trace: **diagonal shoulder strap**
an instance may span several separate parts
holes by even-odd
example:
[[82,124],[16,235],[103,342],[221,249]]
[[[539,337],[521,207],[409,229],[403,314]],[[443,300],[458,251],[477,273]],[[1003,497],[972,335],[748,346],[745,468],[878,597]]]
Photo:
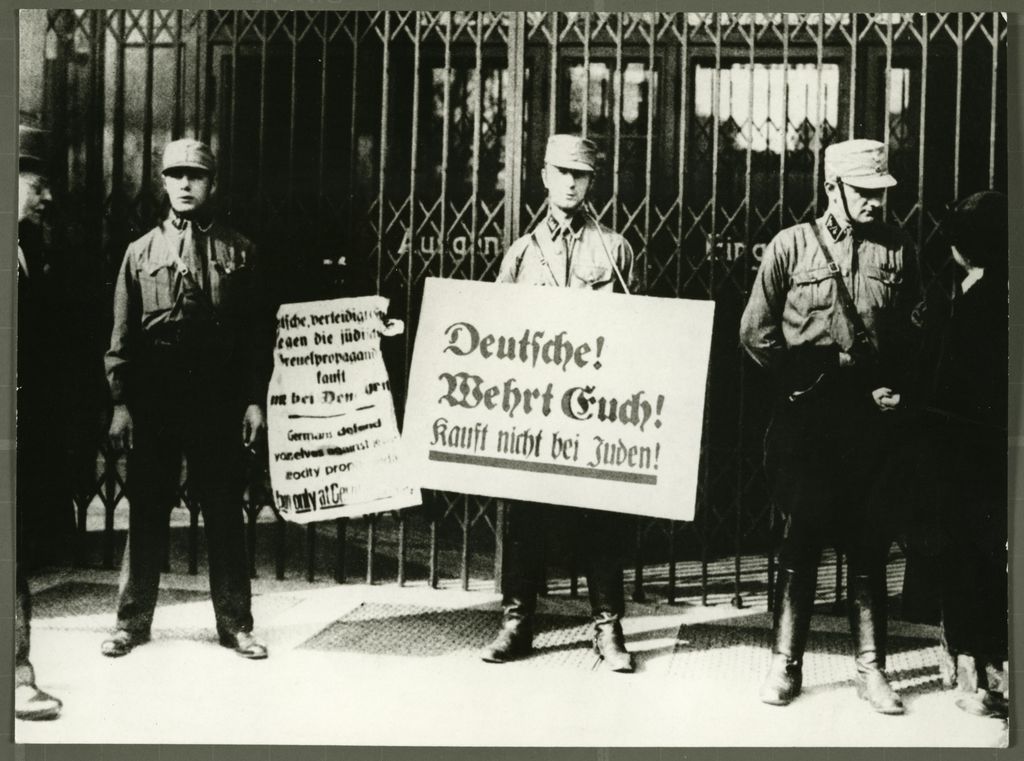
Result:
[[840,268],[832,256],[822,236],[816,221],[812,221],[810,225],[825,258],[830,273],[836,284],[836,290],[839,303],[844,315],[852,326],[854,333],[854,346],[860,346],[873,354],[877,351],[870,339],[868,332],[863,320],[858,311],[841,272]]

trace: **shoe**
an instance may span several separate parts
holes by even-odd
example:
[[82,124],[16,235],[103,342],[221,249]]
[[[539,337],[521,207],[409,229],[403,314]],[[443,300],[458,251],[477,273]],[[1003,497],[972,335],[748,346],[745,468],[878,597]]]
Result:
[[767,705],[786,706],[802,692],[802,661],[808,636],[816,578],[816,573],[800,573],[787,569],[782,569],[778,577],[774,610],[774,635],[773,656],[768,673],[759,693],[759,699]]
[[222,646],[233,649],[241,657],[252,660],[264,659],[268,657],[268,650],[265,644],[249,632],[240,631],[233,634],[221,635],[219,641]]
[[149,641],[150,637],[149,632],[134,632],[120,627],[106,640],[101,644],[101,653],[105,656],[114,658],[121,657],[130,653],[132,649]]
[[966,712],[979,717],[1004,719],[1008,719],[1008,702],[1001,693],[980,689],[974,693],[964,696],[956,700],[957,707]]
[[16,687],[14,697],[16,719],[34,721],[55,719],[60,713],[63,704],[59,699],[39,689],[34,685],[20,685]]
[[505,605],[500,629],[494,640],[483,649],[480,654],[482,660],[489,663],[504,663],[529,655],[532,651],[532,614],[524,612],[524,606],[516,600]]
[[774,653],[768,673],[761,687],[759,695],[761,702],[771,705],[786,706],[802,692],[802,665],[799,660],[795,660],[783,653]]
[[624,634],[622,630],[620,616],[605,612],[594,615],[594,651],[604,662],[607,668],[617,673],[631,673],[635,670],[632,656],[625,648]]
[[871,577],[863,575],[853,575],[849,582],[850,612],[850,624],[856,653],[855,660],[857,670],[856,681],[856,691],[859,698],[867,700],[875,711],[888,715],[900,715],[906,712],[898,693],[890,686],[884,670],[886,637],[885,594],[880,583]]

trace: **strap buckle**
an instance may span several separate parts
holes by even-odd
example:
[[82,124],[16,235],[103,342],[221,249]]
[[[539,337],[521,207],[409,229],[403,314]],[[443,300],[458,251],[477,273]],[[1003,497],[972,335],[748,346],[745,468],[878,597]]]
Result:
[[838,264],[833,260],[827,263],[828,269],[831,274],[835,275],[840,273],[840,268]]

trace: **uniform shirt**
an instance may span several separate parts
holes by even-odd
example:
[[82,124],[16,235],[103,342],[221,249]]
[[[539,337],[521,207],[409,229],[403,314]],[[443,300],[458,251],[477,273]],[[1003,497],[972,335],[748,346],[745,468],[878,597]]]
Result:
[[561,287],[586,288],[610,292],[623,290],[616,267],[627,285],[630,293],[636,293],[637,275],[633,251],[623,236],[582,215],[575,215],[564,230],[551,215],[530,233],[516,240],[504,255],[496,282]]
[[[132,366],[147,362],[162,351],[213,363],[236,364],[234,371],[247,374],[242,380],[249,389],[250,401],[261,402],[263,373],[256,354],[263,348],[269,356],[269,347],[260,347],[262,333],[257,323],[260,298],[253,276],[253,244],[239,233],[215,221],[196,230],[193,222],[179,229],[172,214],[165,221],[128,246],[117,277],[114,299],[114,318],[110,345],[105,357],[107,379],[114,403],[121,403],[128,397]],[[197,356],[203,347],[204,356]]]
[[915,259],[909,238],[898,228],[883,224],[874,225],[855,239],[849,228],[839,225],[830,213],[812,223],[804,223],[782,230],[769,244],[763,256],[750,297],[741,319],[740,338],[745,348],[758,364],[769,369],[777,367],[788,348],[813,347],[850,351],[855,333],[837,297],[837,286],[811,225],[816,223],[840,271],[871,340],[880,353],[883,366],[904,359],[915,330],[910,315],[919,299]]

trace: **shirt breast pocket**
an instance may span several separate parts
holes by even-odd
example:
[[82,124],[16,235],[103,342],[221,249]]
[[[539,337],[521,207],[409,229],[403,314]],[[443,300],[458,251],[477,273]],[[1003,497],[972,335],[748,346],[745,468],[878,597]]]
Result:
[[789,298],[794,307],[801,313],[824,310],[830,308],[834,302],[834,293],[835,283],[832,274],[827,267],[819,267],[800,271],[793,274]]
[[895,304],[899,288],[902,283],[902,275],[898,272],[874,266],[864,266],[862,270],[866,293],[869,298],[872,307],[887,307]]
[[249,286],[250,274],[249,269],[244,262],[231,258],[217,259],[212,262],[211,285],[211,298],[214,304],[223,311],[236,311],[242,307],[246,300],[246,292]]
[[144,266],[138,274],[143,314],[149,314],[166,311],[173,307],[175,299],[174,287],[176,274],[173,267],[170,263],[160,263]]

